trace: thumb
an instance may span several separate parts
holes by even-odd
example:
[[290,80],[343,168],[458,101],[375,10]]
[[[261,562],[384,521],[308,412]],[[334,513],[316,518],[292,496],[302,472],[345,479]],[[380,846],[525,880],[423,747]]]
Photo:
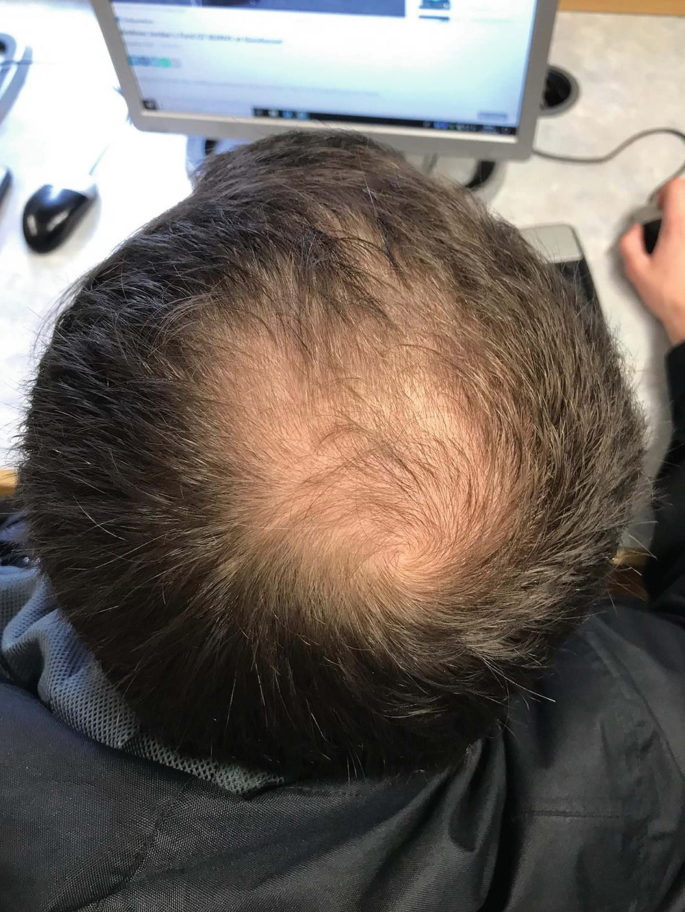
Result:
[[622,238],[619,245],[620,252],[628,279],[635,284],[639,284],[646,275],[651,265],[650,257],[646,251],[644,243],[643,229],[641,225],[635,223]]
[[660,233],[660,239],[668,240],[671,236],[680,248],[685,238],[685,180],[679,179],[673,179],[662,188],[659,195],[659,204],[663,211],[662,226]]

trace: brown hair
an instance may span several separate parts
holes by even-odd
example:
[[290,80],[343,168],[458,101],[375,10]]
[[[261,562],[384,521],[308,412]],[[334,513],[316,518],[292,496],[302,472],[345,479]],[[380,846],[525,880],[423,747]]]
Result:
[[514,228],[485,211],[466,191],[425,177],[396,154],[351,133],[292,134],[254,144],[208,161],[191,196],[135,235],[75,288],[41,363],[26,423],[21,483],[33,546],[69,620],[154,732],[183,750],[291,771],[402,771],[459,764],[466,748],[504,719],[511,694],[533,682],[562,638],[586,616],[600,594],[640,474],[642,427],[602,318],[533,253]]

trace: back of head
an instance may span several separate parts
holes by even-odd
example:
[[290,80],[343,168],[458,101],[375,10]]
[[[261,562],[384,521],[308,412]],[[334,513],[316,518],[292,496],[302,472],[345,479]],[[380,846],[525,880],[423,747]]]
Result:
[[156,735],[185,751],[294,771],[405,771],[458,764],[467,746],[504,718],[510,695],[545,668],[556,645],[589,611],[601,591],[640,472],[641,427],[605,326],[507,224],[494,219],[461,189],[426,178],[393,153],[352,134],[290,135],[263,141],[208,162],[190,197],[133,236],[75,288],[40,365],[27,419],[21,480],[33,546],[68,618]]

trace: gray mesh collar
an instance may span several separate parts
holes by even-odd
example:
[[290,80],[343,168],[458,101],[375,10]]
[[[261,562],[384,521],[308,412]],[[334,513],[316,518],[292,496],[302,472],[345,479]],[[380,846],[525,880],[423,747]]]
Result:
[[37,691],[39,698],[61,721],[101,744],[160,763],[217,785],[235,794],[246,795],[282,780],[264,772],[249,770],[236,765],[223,765],[211,760],[198,760],[184,757],[143,732],[135,715],[122,696],[108,681],[97,662],[84,648],[70,624],[61,613],[46,582],[35,569],[0,567],[0,656],[12,679],[21,686]]

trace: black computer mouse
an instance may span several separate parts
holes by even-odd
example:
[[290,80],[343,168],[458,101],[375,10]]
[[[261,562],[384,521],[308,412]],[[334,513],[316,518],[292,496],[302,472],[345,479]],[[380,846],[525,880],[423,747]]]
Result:
[[661,218],[654,218],[642,224],[645,248],[648,254],[652,254],[656,246],[661,226]]
[[73,184],[68,187],[55,184],[47,184],[39,188],[28,200],[24,209],[22,222],[24,236],[29,247],[37,253],[47,253],[54,250],[70,236],[97,196],[97,186],[90,180],[85,180],[79,184]]
[[631,224],[636,222],[642,226],[645,249],[651,256],[656,246],[661,226],[662,214],[661,209],[655,204],[650,202],[632,214]]

